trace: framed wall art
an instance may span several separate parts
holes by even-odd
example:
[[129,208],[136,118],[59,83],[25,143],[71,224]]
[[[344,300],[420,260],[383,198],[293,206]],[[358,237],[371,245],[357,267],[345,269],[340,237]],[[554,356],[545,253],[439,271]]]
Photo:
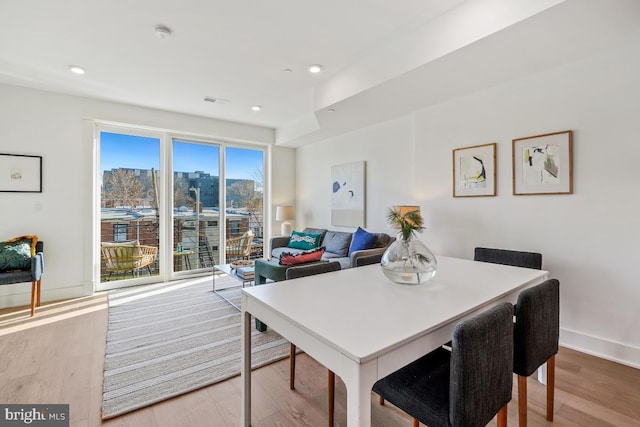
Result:
[[496,196],[496,143],[488,143],[490,144],[479,145],[455,149],[453,151],[453,197]]
[[42,192],[42,156],[10,154],[0,154],[0,192],[31,192],[38,193]]
[[331,169],[332,196],[331,215],[331,225],[357,227],[365,227],[365,161],[360,161],[351,163],[333,166]]
[[514,139],[512,142],[513,195],[568,194],[573,194],[572,165],[572,130],[565,131]]

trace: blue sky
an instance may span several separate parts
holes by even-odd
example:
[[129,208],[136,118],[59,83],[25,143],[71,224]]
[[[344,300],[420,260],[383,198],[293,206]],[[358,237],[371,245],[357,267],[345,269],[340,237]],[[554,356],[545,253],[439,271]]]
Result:
[[[128,168],[151,169],[159,170],[160,158],[160,140],[156,138],[129,135],[105,132],[101,132],[100,157],[102,171],[121,167]],[[219,160],[218,147],[209,145],[189,143],[177,140],[174,144],[174,170],[181,172],[203,171],[215,176],[219,175]],[[226,172],[227,178],[236,178],[255,179],[256,170],[263,170],[263,151],[230,147],[226,148]]]

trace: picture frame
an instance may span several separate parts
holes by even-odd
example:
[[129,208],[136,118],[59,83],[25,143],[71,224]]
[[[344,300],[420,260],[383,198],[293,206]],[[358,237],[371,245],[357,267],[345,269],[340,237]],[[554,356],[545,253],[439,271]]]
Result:
[[359,161],[350,163],[332,166],[331,169],[331,188],[332,194],[331,203],[331,224],[336,226],[361,227],[365,227],[365,161]]
[[38,193],[42,193],[42,156],[11,154],[0,153],[0,192],[15,192]]
[[512,181],[513,195],[573,194],[573,134],[572,130],[557,132],[514,139],[512,141]]
[[459,148],[453,150],[453,197],[473,197],[496,196],[496,142],[474,146]]

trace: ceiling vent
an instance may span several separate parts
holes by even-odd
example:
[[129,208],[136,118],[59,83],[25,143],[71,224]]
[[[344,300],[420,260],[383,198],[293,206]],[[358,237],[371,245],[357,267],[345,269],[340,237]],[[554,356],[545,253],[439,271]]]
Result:
[[225,99],[213,97],[206,96],[202,99],[206,102],[221,104],[225,104],[230,102],[230,101]]

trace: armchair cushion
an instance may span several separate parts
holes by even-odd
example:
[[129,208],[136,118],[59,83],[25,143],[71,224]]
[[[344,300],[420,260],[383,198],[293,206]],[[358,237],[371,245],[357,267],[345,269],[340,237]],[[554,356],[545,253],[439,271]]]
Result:
[[27,270],[27,271],[31,269],[31,259],[36,253],[37,236],[21,236],[0,243],[0,271]]
[[280,265],[295,265],[318,261],[320,261],[325,250],[324,246],[312,250],[299,253],[295,254],[286,252],[281,255],[279,262]]
[[321,234],[309,233],[293,231],[290,237],[287,247],[297,249],[308,250],[316,248],[320,245]]
[[378,234],[370,233],[363,229],[358,227],[353,236],[349,250],[348,254],[349,256],[354,252],[359,250],[372,249],[376,247],[378,239]]

